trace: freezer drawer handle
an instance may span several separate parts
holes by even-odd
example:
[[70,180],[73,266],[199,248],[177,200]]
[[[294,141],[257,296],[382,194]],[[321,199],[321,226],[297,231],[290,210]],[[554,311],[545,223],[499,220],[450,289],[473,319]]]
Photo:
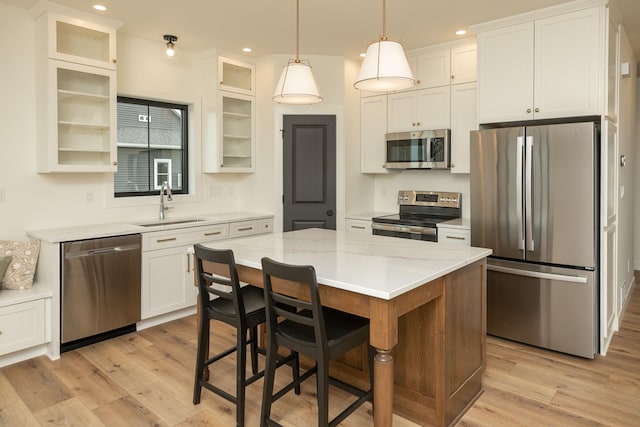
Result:
[[487,265],[487,270],[492,271],[529,277],[544,279],[561,281],[579,283],[587,283],[587,277],[578,276],[564,275],[524,270],[506,267],[490,265]]

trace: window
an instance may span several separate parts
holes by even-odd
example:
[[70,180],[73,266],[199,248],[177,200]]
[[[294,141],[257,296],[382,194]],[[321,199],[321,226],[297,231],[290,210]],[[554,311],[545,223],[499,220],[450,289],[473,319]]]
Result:
[[188,106],[183,105],[123,97],[118,97],[117,110],[117,128],[118,132],[117,145],[118,169],[114,177],[115,197],[145,196],[157,194],[165,180],[170,184],[173,194],[188,194],[187,148],[188,144],[187,120]]

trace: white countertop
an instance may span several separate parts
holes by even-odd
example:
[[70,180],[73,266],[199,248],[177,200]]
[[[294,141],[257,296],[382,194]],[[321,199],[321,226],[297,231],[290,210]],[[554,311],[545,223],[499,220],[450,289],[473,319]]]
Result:
[[470,229],[470,219],[468,218],[458,218],[451,220],[442,222],[437,224],[438,228],[442,227],[453,228],[458,228],[468,230]]
[[369,212],[361,212],[349,214],[346,216],[346,220],[347,219],[366,220],[370,221],[375,217],[381,216],[390,215],[394,214],[394,212],[385,212],[375,211],[371,211]]
[[320,229],[307,229],[287,233],[256,236],[218,242],[206,243],[207,247],[233,250],[237,264],[253,268],[261,269],[261,257],[268,257],[278,261],[293,264],[310,264],[314,266],[320,283],[342,289],[388,300],[490,255],[491,249],[468,247],[444,247],[438,243]]
[[[27,236],[52,243],[113,236],[182,228],[199,227],[213,224],[271,218],[273,214],[266,214],[246,212],[229,212],[215,214],[197,215],[186,217],[169,217],[162,221],[156,219],[142,220],[133,220],[127,223],[110,223],[86,225],[48,229],[32,230],[27,231]],[[170,224],[176,222],[190,219],[197,219],[197,221]],[[151,226],[143,226],[138,224],[155,224]]]

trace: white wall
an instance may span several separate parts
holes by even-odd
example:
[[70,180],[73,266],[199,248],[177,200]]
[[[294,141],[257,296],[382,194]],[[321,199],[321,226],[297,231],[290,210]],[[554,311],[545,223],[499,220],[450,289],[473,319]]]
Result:
[[397,173],[393,173],[386,175],[379,175],[376,179],[376,211],[398,212],[397,197],[398,190],[413,190],[444,191],[457,192],[462,193],[462,216],[466,218],[470,217],[470,183],[468,174],[453,174],[448,171],[442,170],[407,170]]
[[[0,88],[4,101],[0,107],[0,189],[5,193],[5,202],[0,203],[0,239],[26,240],[26,230],[109,222],[132,221],[155,219],[158,215],[158,198],[154,196],[124,200],[113,198],[112,174],[104,173],[60,174],[40,174],[36,173],[35,114],[35,102],[43,102],[44,96],[35,92],[34,22],[25,9],[0,3],[0,36],[4,40],[20,40],[20,43],[6,43],[1,62],[2,76]],[[192,154],[190,187],[193,195],[175,197],[169,217],[249,209],[262,212],[273,212],[273,188],[268,182],[264,187],[267,191],[260,191],[260,187],[272,173],[272,159],[269,146],[259,145],[257,173],[253,174],[202,174],[200,165],[201,147],[201,101],[202,85],[216,85],[215,79],[202,81],[199,55],[181,49],[174,60],[168,60],[164,52],[164,44],[160,39],[157,43],[118,35],[118,92],[121,94],[190,104],[190,150]]]
[[634,167],[636,160],[636,82],[637,78],[636,59],[626,34],[620,25],[619,42],[620,62],[628,62],[631,67],[631,77],[619,77],[619,125],[618,129],[619,141],[619,156],[625,155],[627,162],[623,168],[618,161],[619,174],[618,225],[620,231],[618,235],[618,282],[621,287],[627,287],[632,281],[635,261],[634,256],[634,227],[638,224],[634,224],[635,175],[639,169]]

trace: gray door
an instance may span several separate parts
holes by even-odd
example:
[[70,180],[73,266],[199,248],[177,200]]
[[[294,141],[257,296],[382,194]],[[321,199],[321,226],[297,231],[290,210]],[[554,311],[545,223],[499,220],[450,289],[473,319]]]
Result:
[[336,120],[334,115],[285,115],[283,119],[283,212],[283,231],[289,231],[310,228],[336,229]]

